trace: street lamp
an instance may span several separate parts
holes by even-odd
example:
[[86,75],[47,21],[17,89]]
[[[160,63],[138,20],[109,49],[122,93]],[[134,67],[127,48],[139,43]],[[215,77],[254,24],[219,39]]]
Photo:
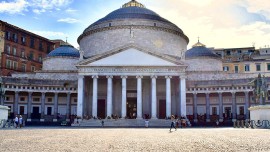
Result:
[[4,101],[5,93],[3,82],[1,76],[0,79],[0,102],[1,100],[0,105],[4,105]]

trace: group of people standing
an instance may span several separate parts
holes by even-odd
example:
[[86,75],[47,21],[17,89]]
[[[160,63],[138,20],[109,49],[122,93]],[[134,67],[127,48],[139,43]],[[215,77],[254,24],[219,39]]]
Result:
[[15,124],[15,128],[19,128],[18,127],[22,128],[23,126],[23,119],[21,115],[20,114],[19,118],[17,114],[14,120]]
[[177,129],[177,127],[178,129],[180,125],[182,129],[182,127],[184,127],[188,126],[187,125],[186,119],[184,117],[178,118],[176,118],[173,114],[171,117],[171,122],[170,131],[171,133],[171,129],[174,128],[175,128],[175,132]]

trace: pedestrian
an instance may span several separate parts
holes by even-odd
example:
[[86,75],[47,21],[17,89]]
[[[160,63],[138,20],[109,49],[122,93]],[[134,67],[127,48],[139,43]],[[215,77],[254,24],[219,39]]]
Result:
[[216,123],[216,127],[220,126],[219,125],[219,120],[217,118]]
[[20,128],[22,128],[23,124],[23,119],[21,115],[20,114],[19,123]]
[[18,125],[18,121],[19,121],[17,114],[14,120],[15,122],[15,126],[17,129]]
[[147,118],[145,121],[145,127],[148,128],[149,124],[149,120]]
[[171,129],[174,128],[175,128],[175,132],[177,130],[175,126],[175,118],[173,114],[171,117],[171,124],[170,131],[171,133]]
[[102,127],[104,127],[104,121],[103,120],[101,121]]

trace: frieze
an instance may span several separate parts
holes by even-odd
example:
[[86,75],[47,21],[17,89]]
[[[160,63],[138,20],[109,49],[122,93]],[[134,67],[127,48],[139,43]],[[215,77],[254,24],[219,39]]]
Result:
[[80,68],[79,71],[79,73],[85,73],[83,72],[89,73],[112,72],[121,73],[132,72],[143,72],[141,73],[148,72],[152,73],[157,72],[185,72],[185,70],[181,68]]

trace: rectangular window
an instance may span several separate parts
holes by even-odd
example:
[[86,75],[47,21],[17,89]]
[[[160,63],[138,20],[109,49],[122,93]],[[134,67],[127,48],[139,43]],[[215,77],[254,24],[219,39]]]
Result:
[[10,101],[10,97],[6,96],[5,101]]
[[38,60],[40,62],[42,62],[42,56],[40,54]]
[[39,43],[39,50],[42,51],[43,51],[43,47],[42,42],[41,40]]
[[13,69],[16,70],[17,70],[18,66],[18,62],[15,62],[14,60],[13,65]]
[[25,101],[25,97],[20,97],[20,101],[23,102]]
[[5,36],[5,38],[9,40],[10,38],[10,32],[8,31],[6,31]]
[[47,107],[47,115],[52,115],[52,107]]
[[77,103],[77,99],[74,99],[74,103]]
[[48,54],[51,50],[51,45],[49,43],[47,46],[47,52]]
[[240,54],[243,52],[240,50],[237,51],[239,55]]
[[239,113],[240,115],[244,115],[244,106],[240,106],[239,109]]
[[7,45],[6,48],[6,52],[7,54],[11,54],[11,49],[9,45]]
[[21,57],[24,58],[25,58],[25,51],[21,51]]
[[48,98],[47,101],[48,102],[52,103],[50,102],[52,102],[52,98]]
[[224,66],[223,69],[223,71],[229,71],[229,67],[228,66]]
[[35,70],[35,66],[31,66],[31,71],[34,72]]
[[29,55],[29,59],[32,60],[34,60],[34,54],[32,50]]
[[26,42],[26,39],[23,35],[21,38],[21,42],[24,46]]
[[33,48],[34,48],[34,38],[32,37],[30,41],[30,47]]
[[22,72],[26,72],[26,64],[22,64],[21,68]]
[[256,71],[261,71],[261,65],[260,64],[256,64]]
[[33,98],[33,102],[40,102],[40,98]]
[[24,113],[24,106],[20,106],[20,115],[23,115]]
[[11,69],[11,60],[6,60],[6,68]]
[[13,37],[13,41],[17,43],[18,42],[18,38],[16,33],[14,33],[12,39]]
[[238,70],[238,66],[235,66],[235,73],[236,73],[240,72]]
[[13,48],[13,55],[16,56],[17,54],[17,50],[14,46]]
[[270,63],[268,63],[267,66],[267,70],[270,71]]
[[248,65],[245,65],[245,71],[250,71],[250,65],[246,64]]
[[226,55],[231,55],[231,51],[226,51]]
[[212,107],[212,115],[217,115],[217,107]]

